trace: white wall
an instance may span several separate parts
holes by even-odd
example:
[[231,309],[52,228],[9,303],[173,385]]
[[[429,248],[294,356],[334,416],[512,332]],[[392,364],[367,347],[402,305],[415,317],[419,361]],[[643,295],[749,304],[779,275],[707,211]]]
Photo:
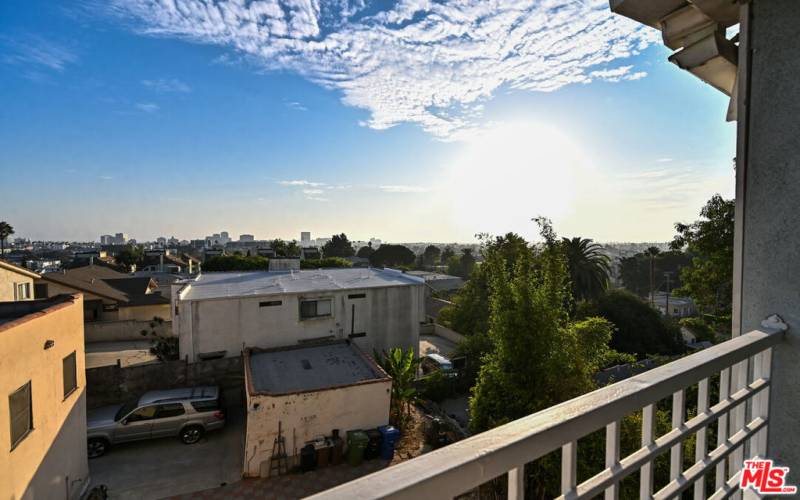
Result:
[[291,457],[298,455],[305,444],[320,435],[330,436],[333,429],[339,429],[341,438],[346,440],[346,431],[373,428],[388,424],[390,404],[391,380],[386,380],[328,390],[280,396],[248,395],[244,469],[244,476],[254,477],[268,474],[273,445],[280,421],[285,442],[287,455]]
[[[411,285],[379,288],[344,290],[311,294],[290,294],[277,296],[186,301],[178,301],[178,316],[173,319],[173,327],[180,340],[180,354],[182,358],[188,356],[190,361],[196,361],[199,353],[226,351],[226,356],[239,356],[244,347],[270,348],[294,345],[301,341],[333,336],[338,339],[348,338],[351,332],[367,334],[362,337],[353,337],[354,343],[365,352],[393,347],[413,348],[417,353],[420,323],[424,320],[424,289],[422,285]],[[329,317],[299,320],[299,305],[300,299],[333,298],[333,315]],[[260,307],[259,302],[282,300],[281,306]],[[354,294],[365,294],[364,298],[352,299],[347,297]]]

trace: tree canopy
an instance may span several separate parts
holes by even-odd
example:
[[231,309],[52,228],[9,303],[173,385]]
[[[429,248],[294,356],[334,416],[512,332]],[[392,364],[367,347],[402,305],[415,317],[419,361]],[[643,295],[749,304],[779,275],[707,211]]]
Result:
[[458,276],[467,279],[469,279],[472,274],[476,264],[476,259],[471,248],[462,248],[462,256],[452,256],[448,259],[447,266],[447,273],[454,276]]
[[264,271],[268,270],[268,259],[264,257],[258,256],[225,255],[211,257],[205,260],[201,266],[204,271],[214,272],[235,271],[255,271],[257,270]]
[[382,244],[379,248],[372,253],[369,258],[372,266],[379,267],[401,267],[413,265],[415,260],[415,255],[413,251],[403,245],[389,244]]
[[651,262],[653,266],[654,286],[655,291],[664,290],[664,273],[669,271],[674,279],[673,287],[678,288],[681,284],[681,270],[690,265],[691,257],[685,253],[678,250],[662,252],[655,247],[629,257],[622,257],[619,261],[619,268],[620,278],[625,289],[641,297],[649,297],[650,288]]
[[275,252],[275,257],[280,258],[300,258],[300,248],[296,240],[293,240],[288,242],[281,239],[273,239],[270,244],[271,249]]
[[716,315],[730,315],[732,303],[733,248],[735,200],[725,200],[719,195],[714,195],[701,210],[700,219],[690,224],[675,224],[677,234],[671,244],[673,249],[685,249],[692,257],[690,265],[680,271],[681,287],[675,292],[690,296],[699,308]]
[[350,257],[356,254],[352,246],[345,233],[340,233],[342,234],[332,236],[331,240],[326,243],[323,247],[322,252],[325,257]]
[[362,258],[370,258],[370,257],[374,251],[370,243],[368,246],[362,246],[358,251],[356,255],[357,257]]
[[301,261],[300,264],[301,269],[335,268],[348,268],[352,267],[352,263],[347,259],[340,257],[325,257],[321,259],[306,259]]
[[430,267],[434,266],[440,262],[441,250],[437,246],[433,245],[428,245],[425,249],[422,255],[422,262],[423,266]]
[[0,257],[4,256],[5,250],[5,245],[7,238],[15,233],[14,228],[10,224],[5,221],[0,221]]

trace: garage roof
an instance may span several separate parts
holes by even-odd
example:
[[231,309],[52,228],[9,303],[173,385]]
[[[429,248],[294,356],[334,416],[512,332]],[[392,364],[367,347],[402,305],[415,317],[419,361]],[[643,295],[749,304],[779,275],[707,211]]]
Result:
[[341,268],[337,269],[326,269],[291,271],[220,272],[216,273],[203,273],[194,280],[190,281],[189,285],[181,295],[181,300],[195,300],[257,296],[291,293],[304,293],[350,289],[376,288],[381,287],[419,285],[425,282],[420,278],[407,275],[398,270],[373,268]]
[[245,353],[245,361],[249,379],[248,390],[251,394],[263,394],[276,395],[317,391],[365,383],[387,380],[389,376],[366,356],[354,345],[346,341],[266,350],[250,350]]

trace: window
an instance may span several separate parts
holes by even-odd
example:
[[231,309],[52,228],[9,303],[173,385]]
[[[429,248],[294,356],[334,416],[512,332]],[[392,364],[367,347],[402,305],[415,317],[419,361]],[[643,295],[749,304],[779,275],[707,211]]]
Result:
[[269,301],[259,302],[259,307],[265,307],[280,306],[282,305],[282,301],[278,300],[274,301]]
[[156,404],[144,407],[138,409],[126,417],[128,422],[134,422],[147,420],[154,419],[157,408]]
[[300,319],[307,319],[319,317],[332,316],[332,303],[331,299],[322,299],[320,300],[306,300],[300,302]]
[[15,300],[19,301],[20,300],[26,300],[31,298],[31,283],[15,283]]
[[220,406],[218,400],[206,400],[202,401],[192,401],[191,404],[194,409],[198,412],[203,412],[216,411],[220,409]]
[[358,293],[356,294],[350,294],[348,295],[348,299],[356,299],[365,298],[367,294],[363,293]]
[[157,406],[155,418],[167,418],[182,415],[185,413],[185,410],[182,403],[169,403],[167,404],[161,404]]
[[13,450],[30,432],[33,428],[32,414],[31,385],[30,381],[9,395],[9,402],[10,423],[11,439],[11,449]]
[[74,351],[62,360],[63,387],[63,395],[65,399],[70,394],[77,388],[76,354]]

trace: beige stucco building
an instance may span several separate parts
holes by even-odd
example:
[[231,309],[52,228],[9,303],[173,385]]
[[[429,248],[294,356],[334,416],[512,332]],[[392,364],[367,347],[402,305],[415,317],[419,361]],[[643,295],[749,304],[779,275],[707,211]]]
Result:
[[34,281],[39,275],[24,268],[14,265],[0,259],[0,302],[5,301],[30,300],[34,298]]
[[320,436],[331,436],[335,428],[343,438],[347,431],[374,428],[388,424],[390,407],[392,380],[375,362],[349,341],[338,341],[332,343],[265,350],[246,350],[244,356],[247,415],[244,466],[244,475],[249,477],[268,476],[273,448],[280,424],[288,457],[297,457],[305,444]]
[[187,357],[190,362],[217,356],[238,356],[247,347],[270,348],[288,346],[311,341],[350,339],[366,353],[400,346],[418,352],[420,324],[424,322],[425,285],[423,279],[388,269],[355,269],[349,268],[291,271],[206,273],[184,283],[173,286],[173,331],[179,338],[181,359]]
[[78,499],[89,483],[86,441],[85,367],[83,344],[83,299],[79,293],[32,301],[0,303],[0,499]]

